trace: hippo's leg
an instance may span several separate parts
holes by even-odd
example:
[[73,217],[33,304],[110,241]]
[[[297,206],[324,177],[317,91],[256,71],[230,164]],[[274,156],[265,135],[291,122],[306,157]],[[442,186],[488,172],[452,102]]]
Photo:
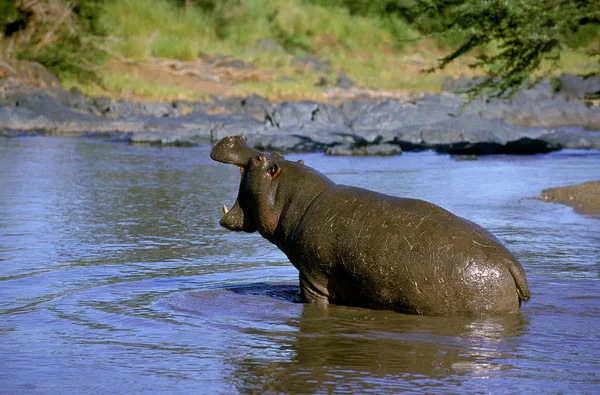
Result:
[[300,272],[299,276],[300,288],[300,292],[302,299],[306,302],[315,304],[328,305],[329,303],[328,297],[322,292],[320,291]]

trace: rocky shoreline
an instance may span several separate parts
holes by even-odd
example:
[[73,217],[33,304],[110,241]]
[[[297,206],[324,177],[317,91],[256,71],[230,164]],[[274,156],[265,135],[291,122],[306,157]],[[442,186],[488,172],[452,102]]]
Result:
[[[190,102],[154,103],[121,101],[103,97],[87,98],[75,89],[67,92],[59,88],[45,90],[23,86],[7,81],[0,81],[0,136],[43,135],[103,137],[140,144],[188,146],[209,140],[215,142],[228,135],[244,135],[256,149],[289,152],[325,152],[330,155],[395,155],[403,151],[428,150],[457,155],[520,154],[546,153],[564,148],[585,149],[600,149],[600,108],[583,101],[586,93],[600,91],[600,77],[585,79],[564,74],[557,85],[543,82],[530,89],[524,90],[509,100],[479,100],[465,106],[464,97],[449,92],[425,95],[408,102],[368,96],[361,96],[335,103],[299,102],[272,103],[257,95],[241,98],[216,99],[210,102]],[[469,81],[454,81],[448,85],[448,90],[464,87]]]

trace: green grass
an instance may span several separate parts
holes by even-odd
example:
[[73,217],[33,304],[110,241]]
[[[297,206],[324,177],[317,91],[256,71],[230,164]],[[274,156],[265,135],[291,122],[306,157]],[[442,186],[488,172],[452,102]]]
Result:
[[[469,58],[460,59],[439,73],[427,74],[421,71],[436,65],[439,58],[459,40],[459,36],[418,40],[419,34],[402,20],[390,16],[350,14],[346,8],[333,5],[323,6],[326,2],[291,0],[248,0],[232,2],[217,1],[214,10],[203,10],[197,6],[186,10],[170,0],[108,0],[103,3],[99,20],[109,37],[105,44],[114,57],[125,63],[143,63],[155,58],[166,58],[184,61],[195,61],[201,53],[218,54],[243,59],[272,74],[272,80],[260,82],[241,82],[232,87],[231,94],[258,93],[274,100],[285,98],[305,98],[319,100],[324,99],[324,90],[314,85],[322,75],[334,82],[338,72],[343,71],[356,81],[358,86],[384,90],[440,91],[446,77],[473,76],[478,72],[468,67]],[[100,71],[104,87],[89,86],[80,82],[67,81],[65,85],[76,85],[87,94],[107,94],[125,97],[137,97],[150,100],[168,100],[176,98],[195,100],[206,95],[188,88],[162,84],[146,76],[112,68],[113,61]],[[569,51],[564,53],[557,72],[580,72],[594,67],[598,63],[579,52]],[[317,71],[297,65],[295,55],[309,53],[323,60],[328,60],[331,66],[329,71]],[[265,39],[272,45],[270,49],[264,46]],[[288,82],[280,82],[282,77],[287,77]],[[493,45],[485,51],[494,51]]]
[[63,81],[63,86],[67,89],[73,87],[77,87],[84,95],[91,96],[111,96],[131,100],[140,99],[152,101],[164,101],[181,100],[200,101],[207,100],[208,96],[191,89],[165,85],[154,81],[150,79],[140,79],[133,75],[112,73],[107,73],[102,75],[103,83],[103,87],[96,84],[88,84],[72,79]]
[[200,52],[221,52],[236,56],[248,56],[261,40],[272,40],[290,52],[305,51],[318,55],[326,55],[331,52],[351,51],[363,48],[378,50],[397,47],[399,40],[414,38],[416,34],[403,22],[351,15],[343,8],[336,7],[328,8],[292,0],[247,0],[234,5],[219,7],[211,12],[195,8],[186,9],[174,7],[172,2],[165,0],[110,0],[105,3],[101,22],[113,38],[110,45],[113,50],[128,59],[143,60],[151,56],[189,60],[195,59]]

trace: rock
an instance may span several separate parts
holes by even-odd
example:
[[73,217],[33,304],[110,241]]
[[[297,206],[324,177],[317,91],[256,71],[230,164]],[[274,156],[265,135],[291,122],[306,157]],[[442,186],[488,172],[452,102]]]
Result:
[[[537,92],[525,92],[518,102],[479,102],[462,114],[463,97],[449,94],[427,95],[412,103],[361,97],[343,103],[339,106],[309,101],[270,104],[257,94],[242,98],[217,99],[210,103],[184,102],[165,103],[114,101],[109,98],[86,98],[76,88],[68,92],[60,90],[43,91],[38,88],[26,88],[7,81],[0,83],[0,135],[7,137],[29,134],[77,135],[96,136],[135,143],[165,145],[191,145],[202,139],[217,141],[228,135],[245,135],[251,144],[262,150],[278,150],[288,152],[328,152],[332,155],[386,155],[406,151],[433,149],[438,152],[458,155],[509,154],[529,154],[544,153],[563,148],[600,148],[600,133],[576,129],[558,129],[516,126],[495,118],[511,117],[525,123],[549,125],[561,122],[594,125],[600,109],[565,100],[562,96],[553,101],[545,100],[535,105],[537,98],[547,97],[546,85]],[[535,121],[518,118],[526,115]]]
[[600,132],[591,132],[583,130],[571,130],[559,129],[544,134],[539,138],[550,143],[564,148],[577,149],[600,149]]
[[306,136],[294,134],[271,134],[269,135],[251,135],[247,136],[248,143],[255,148],[262,151],[300,152],[323,152],[330,146],[317,141],[316,141]]
[[378,139],[383,139],[383,141],[393,141],[400,131],[408,127],[418,125],[427,125],[446,120],[452,117],[456,109],[453,108],[428,102],[427,101],[414,103],[402,103],[392,100],[388,100],[377,105],[370,107],[368,111],[361,114],[355,120],[351,122],[350,126],[356,135],[363,137],[367,142],[372,142]]
[[88,100],[78,88],[74,87],[67,92],[60,90],[57,91],[56,97],[61,103],[63,105],[71,109],[83,112],[84,113],[96,115],[101,115],[98,109],[91,100]]
[[357,98],[350,100],[346,100],[342,101],[339,107],[342,111],[344,115],[351,123],[362,114],[369,112],[375,106],[380,103],[380,101],[372,97],[367,98],[360,98],[358,101]]
[[567,100],[582,100],[590,96],[600,94],[600,75],[593,75],[586,78],[582,76],[567,74],[562,74],[557,81],[556,91]]
[[600,108],[569,101],[559,97],[553,100],[543,101],[523,101],[511,100],[507,101],[493,100],[488,103],[479,100],[466,107],[465,112],[471,114],[490,119],[500,119],[520,126],[549,128],[564,127],[580,127],[592,130],[600,130]]
[[216,112],[234,114],[248,114],[263,122],[271,106],[271,104],[264,98],[256,94],[252,94],[246,97],[234,97],[222,99],[218,99],[204,105],[204,111],[212,113]]
[[426,148],[432,148],[441,153],[447,153],[455,155],[480,155],[506,153],[519,154],[548,153],[561,147],[549,141],[541,140],[540,137],[548,131],[540,129],[518,127],[498,120],[489,120],[469,115],[461,115],[461,116],[430,124],[422,125],[413,125],[397,130],[393,142],[399,144],[404,151],[422,150]]
[[335,86],[339,88],[345,89],[349,89],[354,87],[357,85],[356,84],[349,76],[342,72],[339,72],[337,77],[336,80]]
[[[580,127],[592,130],[600,130],[600,108],[585,105],[584,100],[587,95],[600,93],[600,76],[593,76],[586,79],[580,76],[564,74],[553,83],[545,79],[517,92],[511,97],[500,99],[489,99],[485,98],[475,100],[465,107],[465,113],[471,114],[490,119],[500,119],[519,126],[548,128],[565,127]],[[461,90],[483,80],[479,78],[472,79],[462,78],[457,80],[450,80],[445,83],[445,88],[452,90]]]
[[504,145],[496,142],[480,142],[474,143],[466,142],[462,142],[451,144],[443,144],[434,146],[437,153],[444,153],[452,155],[464,155],[471,156],[482,155],[501,154],[524,155],[542,154],[547,153],[561,149],[561,146],[537,139],[523,138],[518,140],[508,142]]
[[41,131],[35,130],[22,131],[24,130],[1,129],[0,130],[0,137],[8,138],[27,137],[39,136],[45,134]]
[[168,117],[174,117],[179,115],[178,111],[169,103],[151,102],[136,102],[122,101],[111,101],[107,107],[105,101],[102,104],[103,115],[116,119],[128,119],[140,117],[153,117],[157,118]]
[[2,107],[0,110],[0,129],[8,129],[26,131],[39,131],[47,134],[51,134],[63,136],[69,136],[80,135],[87,132],[129,132],[142,131],[145,124],[141,121],[108,121],[102,118],[76,113],[69,109],[64,108],[57,112],[48,111],[46,107],[44,112],[35,112],[29,109],[20,107]]
[[374,144],[359,146],[348,144],[338,145],[331,147],[326,151],[326,155],[333,156],[394,156],[400,154],[402,151],[398,145],[390,144]]
[[225,137],[235,135],[247,137],[253,135],[261,136],[269,133],[269,127],[254,118],[245,118],[239,117],[226,120],[222,120],[213,127],[210,132],[211,141],[216,142]]
[[163,131],[162,132],[152,131],[147,131],[136,133],[131,135],[129,142],[133,144],[142,144],[166,146],[193,146],[198,144],[180,135],[173,135],[172,133]]
[[285,127],[294,127],[301,128],[314,126],[315,124],[320,125],[332,124],[339,125],[346,125],[349,123],[343,112],[339,108],[329,104],[325,104],[308,101],[301,101],[299,102],[289,102],[277,103],[272,106],[265,119],[267,123],[273,126],[284,128]]

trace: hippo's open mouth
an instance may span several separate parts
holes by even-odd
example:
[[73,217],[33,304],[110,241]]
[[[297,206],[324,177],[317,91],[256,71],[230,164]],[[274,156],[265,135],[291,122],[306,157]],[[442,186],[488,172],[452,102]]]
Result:
[[[239,168],[242,180],[249,161],[255,156],[262,153],[254,149],[247,144],[245,138],[241,136],[230,136],[224,138],[217,143],[213,148],[210,155],[213,160],[220,162],[234,165]],[[233,231],[240,231],[253,232],[255,229],[249,222],[237,200],[230,210],[223,204],[223,211],[224,215],[219,223],[226,228]]]
[[[220,221],[220,225],[230,230],[235,231],[242,231],[246,230],[244,226],[245,218],[243,211],[240,206],[237,199],[231,208],[232,209],[227,209],[227,205],[223,204],[222,209],[224,215],[223,216]],[[235,165],[239,168],[240,174],[240,184],[243,180],[245,169],[243,166]]]

